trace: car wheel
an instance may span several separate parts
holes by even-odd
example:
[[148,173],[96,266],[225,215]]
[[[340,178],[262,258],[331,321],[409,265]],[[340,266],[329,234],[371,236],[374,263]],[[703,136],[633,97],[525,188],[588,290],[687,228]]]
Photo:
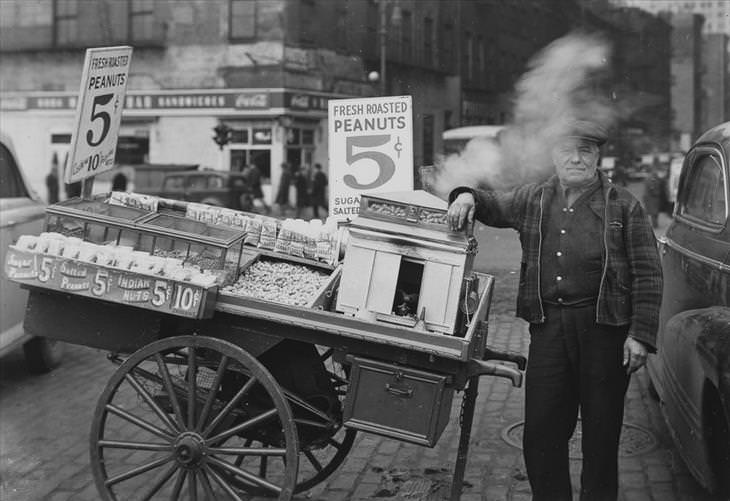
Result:
[[23,345],[24,354],[27,365],[30,371],[36,373],[45,373],[60,365],[64,349],[64,345],[60,341],[39,337],[34,337]]
[[708,421],[709,426],[708,443],[710,447],[710,458],[716,482],[716,493],[720,495],[725,499],[725,496],[730,496],[730,478],[728,474],[730,471],[730,426],[723,410],[719,396],[713,394],[710,400]]

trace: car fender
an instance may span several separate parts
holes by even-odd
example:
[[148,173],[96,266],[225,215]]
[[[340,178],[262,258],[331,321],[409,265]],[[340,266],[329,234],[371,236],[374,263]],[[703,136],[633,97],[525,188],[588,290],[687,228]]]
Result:
[[662,411],[671,433],[686,464],[700,482],[708,488],[712,488],[714,479],[709,458],[709,441],[704,426],[707,421],[703,404],[708,385],[712,385],[719,393],[726,419],[730,416],[730,307],[714,306],[706,308],[684,311],[670,318],[665,327],[663,342],[660,349],[664,358],[662,369],[664,381],[662,399]]
[[699,310],[694,310],[694,316],[702,326],[696,342],[697,351],[707,377],[718,390],[725,414],[726,419],[730,422],[730,308],[726,307],[715,306]]

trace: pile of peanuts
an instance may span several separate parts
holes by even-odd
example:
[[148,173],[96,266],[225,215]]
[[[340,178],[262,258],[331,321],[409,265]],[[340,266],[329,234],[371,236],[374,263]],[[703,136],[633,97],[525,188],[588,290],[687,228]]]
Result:
[[224,287],[223,291],[236,295],[252,297],[269,301],[297,306],[304,306],[314,299],[316,293],[328,280],[329,275],[307,266],[277,261],[260,260],[250,265],[234,284]]
[[400,217],[405,217],[407,213],[406,208],[401,206],[382,203],[371,202],[368,206],[368,210],[372,212],[378,213],[384,215]]
[[427,211],[429,210],[422,209],[419,215],[419,221],[434,224],[447,224],[447,213],[445,212]]

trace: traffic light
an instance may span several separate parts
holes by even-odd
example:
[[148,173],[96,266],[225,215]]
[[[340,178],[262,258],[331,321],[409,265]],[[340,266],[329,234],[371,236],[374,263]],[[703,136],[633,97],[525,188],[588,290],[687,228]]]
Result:
[[222,122],[221,122],[213,128],[215,134],[212,139],[218,144],[220,149],[222,150],[224,146],[230,142],[230,138],[232,130],[229,126]]

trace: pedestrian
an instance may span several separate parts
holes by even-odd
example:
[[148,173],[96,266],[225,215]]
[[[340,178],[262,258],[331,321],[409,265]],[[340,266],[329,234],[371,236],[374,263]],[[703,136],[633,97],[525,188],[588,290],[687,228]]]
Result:
[[283,214],[286,208],[290,206],[289,201],[289,193],[292,176],[292,168],[290,164],[286,162],[281,164],[281,171],[277,193],[275,200],[275,203],[278,207],[279,213]]
[[653,168],[644,183],[644,191],[642,200],[646,211],[650,218],[653,227],[658,228],[658,217],[661,210],[663,185],[658,172],[657,168]]
[[298,169],[294,175],[294,182],[296,193],[296,208],[295,217],[300,218],[303,210],[307,208],[310,204],[309,198],[310,184],[310,170],[307,166],[303,166]]
[[616,501],[618,490],[618,447],[623,418],[624,399],[631,374],[645,364],[648,352],[654,352],[662,290],[662,273],[654,234],[641,204],[628,190],[611,183],[597,168],[600,146],[607,138],[599,124],[575,120],[553,145],[551,157],[557,173],[545,182],[522,185],[509,191],[480,190],[463,187],[451,191],[448,218],[451,229],[459,229],[475,218],[487,225],[517,229],[523,250],[516,314],[530,323],[530,345],[526,377],[523,452],[534,501],[572,500],[568,446],[580,413],[582,425],[582,465],[580,501]]
[[258,166],[254,163],[244,167],[242,171],[243,175],[250,187],[253,201],[255,207],[263,209],[266,214],[269,214],[271,211],[270,207],[265,203],[261,182],[261,172]]
[[127,178],[124,174],[120,172],[115,175],[112,180],[112,185],[111,189],[114,191],[126,192],[128,183]]
[[322,170],[322,165],[318,163],[315,163],[312,177],[310,202],[312,207],[314,218],[319,218],[319,207],[323,207],[326,218],[328,210],[326,199],[326,189],[328,182],[327,176]]
[[58,159],[56,153],[54,153],[52,158],[50,171],[45,179],[48,195],[48,204],[56,204],[59,200],[59,177],[58,173],[59,169],[58,164]]

